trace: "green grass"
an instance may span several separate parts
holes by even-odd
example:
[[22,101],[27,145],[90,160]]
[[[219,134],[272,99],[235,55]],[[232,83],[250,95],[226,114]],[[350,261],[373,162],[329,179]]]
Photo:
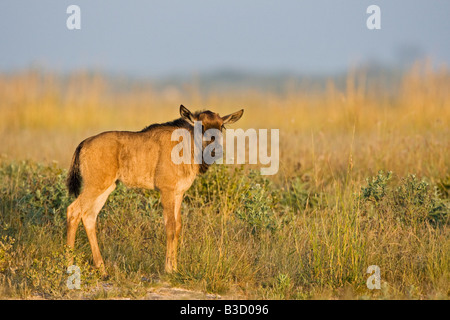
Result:
[[[109,198],[98,219],[98,236],[100,246],[110,279],[104,281],[93,268],[89,244],[81,224],[78,232],[75,253],[76,263],[81,269],[81,290],[67,289],[65,234],[66,230],[65,217],[66,209],[73,199],[69,197],[64,184],[66,171],[56,165],[46,166],[31,162],[2,161],[0,165],[0,297],[5,298],[85,298],[98,299],[118,297],[141,298],[161,281],[167,281],[174,286],[237,297],[260,299],[366,298],[383,299],[448,299],[450,292],[450,257],[448,178],[443,177],[434,185],[427,177],[405,176],[382,172],[359,183],[349,170],[346,177],[329,179],[319,184],[301,174],[285,179],[269,180],[254,170],[215,165],[204,175],[199,177],[186,195],[182,206],[183,228],[179,249],[179,271],[171,275],[164,274],[165,232],[158,192],[128,189],[120,184]],[[378,265],[381,270],[382,290],[369,290],[366,286],[369,265]]]

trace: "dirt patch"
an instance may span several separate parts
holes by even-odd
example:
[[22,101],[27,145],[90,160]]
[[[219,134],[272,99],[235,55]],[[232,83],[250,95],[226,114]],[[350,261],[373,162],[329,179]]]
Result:
[[148,300],[218,300],[222,299],[222,296],[215,294],[209,294],[201,292],[188,290],[187,289],[166,287],[156,288],[151,290],[143,299]]

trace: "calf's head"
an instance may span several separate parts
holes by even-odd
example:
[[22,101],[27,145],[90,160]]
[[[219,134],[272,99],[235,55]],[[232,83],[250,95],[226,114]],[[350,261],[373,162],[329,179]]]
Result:
[[181,117],[189,123],[194,126],[195,121],[200,121],[202,124],[202,129],[203,133],[210,129],[216,129],[222,131],[225,125],[234,123],[242,117],[244,110],[241,110],[223,117],[222,117],[217,113],[208,110],[200,111],[193,113],[181,104],[180,109],[180,113]]

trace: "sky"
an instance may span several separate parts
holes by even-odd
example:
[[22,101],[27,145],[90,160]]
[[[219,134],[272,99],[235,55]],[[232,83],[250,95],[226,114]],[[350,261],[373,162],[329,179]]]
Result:
[[[429,57],[437,63],[450,64],[450,0],[389,0],[385,1],[347,0],[252,0],[229,1],[207,0],[130,0],[70,0],[1,0],[0,5],[0,72],[10,72],[36,66],[55,71],[68,72],[79,69],[89,69],[122,74],[151,77],[178,74],[187,74],[230,69],[235,70],[261,72],[287,72],[315,74],[327,74],[339,72],[366,62],[374,62],[391,65],[400,65],[416,58]],[[65,24],[70,15],[66,13],[67,7],[72,4],[80,6],[81,30],[69,30]],[[374,4],[381,9],[381,30],[368,30],[366,23],[368,18],[367,7]]]

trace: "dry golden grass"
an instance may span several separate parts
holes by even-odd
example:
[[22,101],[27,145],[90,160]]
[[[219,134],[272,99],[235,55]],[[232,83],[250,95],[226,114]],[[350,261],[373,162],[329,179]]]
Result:
[[[87,136],[107,130],[139,130],[151,123],[168,121],[178,117],[178,107],[181,102],[192,109],[209,108],[222,114],[226,114],[239,108],[245,108],[245,115],[237,126],[245,128],[280,128],[281,170],[289,177],[300,164],[304,168],[314,168],[315,179],[345,174],[350,160],[354,172],[364,177],[375,173],[382,168],[388,168],[400,174],[411,172],[432,177],[445,175],[449,169],[450,129],[450,77],[445,69],[434,73],[419,63],[410,72],[405,75],[398,92],[388,93],[364,85],[364,76],[349,75],[345,92],[338,91],[330,81],[325,92],[313,93],[290,90],[283,96],[269,92],[219,93],[200,94],[198,89],[190,86],[181,92],[166,91],[162,93],[154,91],[150,85],[117,90],[99,75],[73,74],[63,85],[55,75],[44,75],[33,72],[0,77],[0,153],[11,159],[30,159],[47,163],[56,161],[63,167],[67,167],[77,144]],[[363,85],[355,86],[355,78]]]

